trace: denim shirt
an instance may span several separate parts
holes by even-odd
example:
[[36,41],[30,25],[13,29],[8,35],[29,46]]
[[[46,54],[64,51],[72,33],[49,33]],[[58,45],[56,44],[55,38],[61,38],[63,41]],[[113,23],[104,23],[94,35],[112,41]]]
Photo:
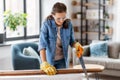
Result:
[[[48,20],[44,21],[44,23],[42,25],[39,38],[39,46],[38,50],[41,51],[39,50],[45,49],[46,51],[46,58],[48,62],[52,65],[54,65],[54,59],[56,47],[57,33],[57,25],[56,25],[54,20],[52,19],[53,20]],[[63,52],[66,65],[67,68],[68,66],[68,47],[69,45],[73,46],[72,45],[75,41],[74,34],[72,26],[72,24],[70,21],[68,24],[68,28],[63,28],[63,26],[60,30],[61,42],[62,42]]]

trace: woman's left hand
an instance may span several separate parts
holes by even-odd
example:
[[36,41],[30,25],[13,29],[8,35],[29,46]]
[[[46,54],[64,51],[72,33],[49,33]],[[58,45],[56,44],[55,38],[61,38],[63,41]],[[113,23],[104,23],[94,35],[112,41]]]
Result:
[[79,59],[83,54],[84,49],[83,48],[79,42],[77,42],[75,43],[76,55]]

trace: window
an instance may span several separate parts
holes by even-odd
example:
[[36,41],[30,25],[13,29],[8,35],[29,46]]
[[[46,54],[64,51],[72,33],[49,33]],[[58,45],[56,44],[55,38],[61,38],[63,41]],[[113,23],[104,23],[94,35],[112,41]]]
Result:
[[[13,12],[11,13],[19,12],[23,12],[27,13],[28,17],[27,15],[27,24],[26,28],[22,27],[17,27],[19,28],[15,31],[11,31],[8,27],[4,28],[6,29],[5,38],[7,40],[11,40],[24,39],[33,38],[37,38],[39,37],[39,33],[40,29],[38,28],[40,28],[41,18],[40,14],[41,12],[40,7],[41,9],[41,0],[3,0],[4,6],[4,10],[10,10]],[[0,2],[0,6],[1,6],[1,2]],[[2,24],[1,22],[0,26]],[[0,10],[2,10],[1,8]],[[1,1],[2,1],[2,0],[0,0]]]
[[[11,10],[12,13],[19,12],[23,12],[23,0],[18,0],[20,1],[16,0],[6,0],[5,3],[5,10]],[[20,28],[15,31],[11,31],[9,28],[9,27],[6,26],[6,38],[20,37],[23,37],[24,35],[24,28],[22,27],[18,27]]]
[[2,17],[4,8],[3,5],[3,0],[0,0],[0,34],[4,32],[4,28],[3,21],[3,15]]
[[[27,2],[26,6],[27,10],[27,12],[29,15],[28,16],[27,29],[27,36],[38,35],[39,33],[39,25],[40,27],[39,20],[39,0],[27,0],[26,4]],[[31,7],[31,5],[32,5],[32,6]],[[34,5],[34,6],[33,7],[33,5]]]

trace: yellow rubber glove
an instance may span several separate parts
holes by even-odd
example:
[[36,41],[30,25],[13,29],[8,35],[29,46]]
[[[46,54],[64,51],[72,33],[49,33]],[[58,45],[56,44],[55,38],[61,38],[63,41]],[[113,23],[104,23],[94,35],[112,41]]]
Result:
[[76,55],[79,59],[83,54],[84,49],[83,48],[79,42],[77,42],[75,43]]
[[51,65],[47,62],[42,62],[42,64],[40,66],[41,70],[42,70],[46,73],[48,74],[46,75],[55,75],[57,72],[55,67]]

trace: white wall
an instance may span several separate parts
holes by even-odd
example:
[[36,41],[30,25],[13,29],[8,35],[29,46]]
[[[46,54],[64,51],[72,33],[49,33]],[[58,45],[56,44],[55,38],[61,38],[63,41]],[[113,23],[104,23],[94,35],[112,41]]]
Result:
[[114,15],[113,26],[113,36],[112,40],[118,42],[120,42],[120,0],[114,0],[113,9],[112,10],[114,11],[112,11]]
[[3,16],[2,18],[3,14],[3,3],[2,5],[3,1],[4,0],[1,0],[0,3],[0,33],[3,33],[4,32],[3,21]]

